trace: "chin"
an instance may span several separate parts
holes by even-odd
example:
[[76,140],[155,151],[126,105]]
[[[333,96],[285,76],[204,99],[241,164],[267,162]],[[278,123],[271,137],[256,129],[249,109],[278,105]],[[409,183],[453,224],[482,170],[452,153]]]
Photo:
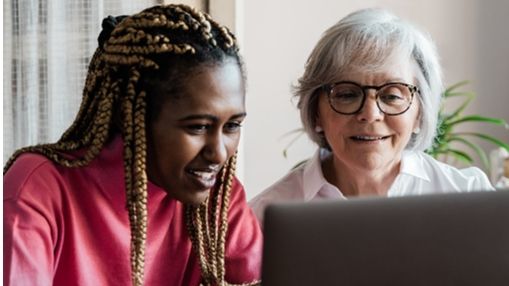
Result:
[[352,162],[360,167],[367,170],[373,170],[385,166],[386,161],[384,157],[378,154],[364,154],[356,157],[356,158],[357,159]]
[[181,198],[175,198],[185,204],[191,205],[194,206],[198,206],[202,204],[208,197],[210,192],[210,190],[206,190],[208,191],[193,192],[188,194],[187,193],[185,197]]

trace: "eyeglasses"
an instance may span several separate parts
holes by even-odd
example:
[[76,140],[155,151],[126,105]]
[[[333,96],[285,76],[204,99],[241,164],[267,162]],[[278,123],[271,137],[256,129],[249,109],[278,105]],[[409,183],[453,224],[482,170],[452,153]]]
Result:
[[393,82],[386,83],[380,86],[362,86],[354,82],[346,81],[342,81],[336,83],[322,86],[327,93],[330,106],[335,112],[346,115],[350,115],[358,113],[362,108],[367,96],[367,90],[372,89],[376,90],[376,102],[380,111],[388,115],[399,115],[407,111],[410,107],[412,103],[414,94],[419,91],[418,87],[407,83]]

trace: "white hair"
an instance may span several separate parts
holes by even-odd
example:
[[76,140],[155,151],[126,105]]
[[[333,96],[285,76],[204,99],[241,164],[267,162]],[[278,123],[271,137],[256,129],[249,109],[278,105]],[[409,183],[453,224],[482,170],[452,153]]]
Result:
[[294,89],[294,93],[297,98],[303,125],[306,132],[313,141],[323,147],[328,146],[324,138],[315,131],[318,103],[318,96],[322,87],[336,81],[348,70],[354,69],[366,72],[373,72],[391,64],[393,59],[408,59],[415,67],[415,78],[420,91],[417,95],[420,106],[419,133],[414,133],[405,148],[412,150],[425,150],[432,146],[437,131],[438,117],[443,91],[442,74],[435,45],[429,36],[387,11],[382,9],[369,8],[357,11],[348,15],[326,31],[316,45],[308,58],[303,76],[299,80]]

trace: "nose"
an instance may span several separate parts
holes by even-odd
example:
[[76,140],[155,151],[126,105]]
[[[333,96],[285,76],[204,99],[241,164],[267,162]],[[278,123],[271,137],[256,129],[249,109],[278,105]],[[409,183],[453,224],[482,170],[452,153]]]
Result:
[[376,95],[376,94],[375,90],[368,90],[370,91],[365,91],[367,92],[365,101],[362,108],[361,109],[356,115],[357,120],[370,123],[371,122],[381,121],[383,118],[384,114],[379,108],[377,104]]
[[206,160],[210,163],[215,164],[223,164],[227,160],[228,156],[227,146],[226,145],[224,135],[220,132],[214,132],[214,134],[211,134],[207,137],[207,141],[203,151],[203,155]]

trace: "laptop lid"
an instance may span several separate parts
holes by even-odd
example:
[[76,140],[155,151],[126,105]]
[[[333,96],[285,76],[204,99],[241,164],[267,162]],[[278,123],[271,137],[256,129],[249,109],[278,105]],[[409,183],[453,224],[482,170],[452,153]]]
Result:
[[453,285],[464,286],[505,286],[509,285],[509,191],[461,193],[391,198],[363,198],[344,201],[327,201],[304,203],[285,203],[268,206],[265,213],[262,281],[264,286],[311,285],[371,286],[375,285],[408,286],[424,285],[429,286]]

